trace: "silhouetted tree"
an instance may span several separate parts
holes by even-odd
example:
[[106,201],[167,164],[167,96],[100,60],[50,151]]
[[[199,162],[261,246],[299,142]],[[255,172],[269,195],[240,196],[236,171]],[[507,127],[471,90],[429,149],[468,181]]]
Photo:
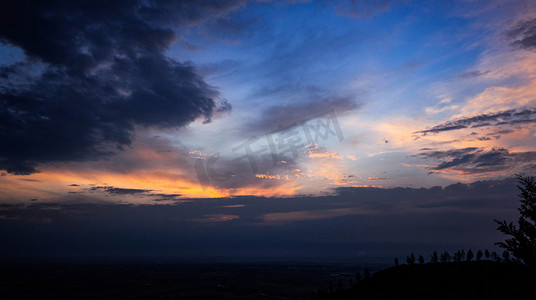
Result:
[[512,253],[517,258],[529,265],[536,265],[536,182],[534,177],[520,175],[516,173],[516,177],[520,185],[516,186],[521,190],[520,199],[521,205],[518,209],[520,213],[517,226],[510,222],[494,220],[499,224],[498,230],[511,237],[502,242],[495,243],[499,246]]
[[357,283],[361,280],[361,276],[359,272],[356,272],[355,279],[356,277],[356,283]]
[[341,291],[343,287],[343,283],[341,279],[339,279],[337,287],[338,292],[339,291]]
[[463,256],[461,251],[459,249],[453,256],[453,260],[456,262],[461,262],[463,260]]
[[424,264],[424,257],[421,255],[419,255],[418,262],[419,260],[419,264]]
[[431,257],[431,263],[437,263],[438,261],[438,255],[437,251],[434,251]]
[[396,266],[400,265],[399,264],[398,258],[395,257],[395,262],[394,260],[395,266]]
[[490,253],[487,248],[484,253],[484,255],[486,259],[490,259],[491,254]]
[[461,253],[461,260],[463,261],[465,257],[465,252],[462,248]]
[[365,267],[364,272],[364,279],[369,279],[370,277],[370,270],[369,272],[368,268]]
[[353,280],[354,279],[350,278],[349,283],[350,287],[353,287],[354,285]]
[[505,250],[504,252],[503,250],[502,257],[503,257],[503,261],[508,262],[510,262],[510,254],[509,252]]
[[410,265],[411,265],[415,263],[415,256],[413,252],[412,252],[410,256],[408,256],[406,260],[409,266]]
[[468,261],[472,261],[472,260],[474,257],[474,255],[471,249],[469,249],[467,253],[466,260]]
[[441,262],[443,263],[450,262],[452,258],[450,254],[448,254],[450,253],[446,251],[441,254]]
[[498,254],[494,251],[491,254],[491,258],[493,261],[500,262],[501,259],[500,258]]
[[333,286],[330,282],[329,287],[329,292],[332,293],[333,293]]
[[476,259],[477,261],[481,261],[482,258],[484,254],[482,254],[484,253],[480,250],[479,249],[476,255]]

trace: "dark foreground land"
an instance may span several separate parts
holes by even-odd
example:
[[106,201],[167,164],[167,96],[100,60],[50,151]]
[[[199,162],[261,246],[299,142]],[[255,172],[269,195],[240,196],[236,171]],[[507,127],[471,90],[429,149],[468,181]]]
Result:
[[536,275],[535,270],[520,264],[485,261],[473,262],[445,263],[415,265],[403,265],[383,270],[376,273],[367,280],[361,280],[351,288],[324,294],[320,299],[504,299],[533,299],[536,295]]
[[11,264],[0,265],[0,299],[532,299],[536,293],[536,271],[520,264],[481,261],[473,262],[403,265],[381,270],[381,265],[366,265],[370,271],[379,270],[370,277],[356,283],[355,272],[359,271],[362,279],[364,266],[356,265],[325,265],[281,263],[207,264]]
[[[340,280],[346,282],[355,277],[355,272],[364,270],[362,266],[350,265],[326,265],[275,263],[255,264],[85,264],[32,264],[4,265],[0,266],[0,299],[152,299],[312,299],[313,292],[317,294],[319,288],[327,290],[330,285],[334,285]],[[374,270],[375,265],[368,265],[369,269]]]

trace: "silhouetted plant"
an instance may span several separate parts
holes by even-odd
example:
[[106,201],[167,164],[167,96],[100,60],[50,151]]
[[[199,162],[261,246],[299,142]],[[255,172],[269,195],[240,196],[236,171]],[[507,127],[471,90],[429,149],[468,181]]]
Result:
[[484,253],[484,255],[486,259],[490,259],[491,255],[489,251],[488,250],[487,248]]
[[482,258],[484,254],[482,254],[484,253],[480,250],[479,249],[476,255],[476,259],[477,261],[481,261]]
[[415,263],[415,256],[413,252],[412,252],[410,256],[407,257],[406,261],[408,265],[411,265]]
[[469,249],[467,253],[466,260],[468,261],[472,261],[472,260],[474,257],[474,255],[471,249]]
[[510,254],[509,252],[505,250],[506,251],[503,251],[502,255],[503,261],[508,262],[510,262]]
[[369,279],[370,277],[370,270],[369,272],[368,268],[365,267],[364,272],[364,279]]
[[399,266],[398,265],[398,257],[395,257],[395,267]]
[[431,256],[431,260],[430,258],[431,263],[437,263],[438,261],[438,255],[437,250],[436,252],[435,250]]
[[418,262],[419,260],[419,264],[424,264],[424,257],[421,255],[419,255]]
[[498,254],[494,251],[491,254],[491,258],[493,261],[500,262],[501,259],[500,258]]
[[450,254],[448,254],[450,253],[446,251],[441,254],[441,258],[440,258],[442,263],[446,263],[451,261],[452,258]]
[[502,242],[495,243],[499,246],[512,253],[517,258],[529,265],[536,265],[536,182],[534,177],[520,175],[516,173],[516,177],[520,185],[516,186],[521,190],[520,199],[521,205],[518,209],[520,213],[517,226],[510,222],[494,220],[499,224],[498,230],[511,237]]
[[463,256],[461,251],[459,249],[453,256],[453,260],[456,262],[461,262],[463,260]]

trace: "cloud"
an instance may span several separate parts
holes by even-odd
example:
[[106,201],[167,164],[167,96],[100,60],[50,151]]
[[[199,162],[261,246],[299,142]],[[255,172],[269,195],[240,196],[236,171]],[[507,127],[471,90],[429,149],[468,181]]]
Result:
[[370,177],[366,180],[371,181],[378,181],[389,180],[392,178],[390,177]]
[[111,186],[99,186],[95,187],[91,187],[90,190],[103,190],[111,194],[120,195],[129,195],[146,193],[152,191],[150,190],[139,189],[125,188],[119,188]]
[[248,128],[252,127],[260,131],[268,131],[264,133],[268,133],[281,127],[285,127],[292,124],[294,122],[300,122],[309,120],[312,117],[322,114],[326,114],[333,109],[337,115],[341,115],[351,111],[359,109],[362,105],[353,97],[348,96],[346,97],[342,96],[340,97],[328,97],[314,101],[281,105],[272,106],[264,110],[261,115],[260,119],[250,126]]
[[205,82],[197,73],[193,65],[179,62],[165,56],[165,52],[171,44],[181,37],[176,34],[183,28],[202,23],[209,19],[218,18],[244,5],[243,1],[197,1],[176,3],[171,1],[98,1],[86,2],[56,1],[46,4],[39,1],[25,1],[6,4],[0,13],[0,41],[23,49],[28,61],[4,67],[0,70],[0,141],[0,168],[15,174],[35,173],[39,164],[53,162],[88,160],[108,156],[133,142],[136,127],[172,128],[183,126],[202,116],[208,123],[215,111],[230,109],[230,104],[220,98],[219,93]]
[[481,148],[471,147],[466,148],[442,151],[428,151],[419,153],[420,157],[431,159],[440,160],[440,163],[429,168],[432,172],[437,171],[451,171],[458,172],[462,174],[470,174],[493,173],[507,171],[512,172],[526,169],[526,167],[536,160],[536,152],[532,151],[520,152],[511,152],[505,148],[494,148],[490,150],[486,150]]
[[424,135],[432,133],[436,134],[441,132],[450,131],[468,128],[473,128],[493,126],[510,125],[530,123],[536,123],[536,109],[513,109],[494,113],[477,115],[472,117],[463,118],[456,120],[443,123],[428,129],[415,132]]
[[536,18],[527,20],[520,21],[508,31],[508,35],[512,37],[515,41],[511,44],[517,47],[528,50],[536,50]]
[[485,71],[477,70],[472,70],[460,74],[456,76],[456,78],[463,79],[467,79],[479,77],[483,76],[491,72],[489,70]]

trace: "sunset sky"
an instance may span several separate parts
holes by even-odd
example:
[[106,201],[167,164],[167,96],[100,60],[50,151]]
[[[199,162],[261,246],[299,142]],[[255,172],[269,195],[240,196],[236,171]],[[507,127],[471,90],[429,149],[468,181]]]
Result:
[[[515,216],[516,196],[514,173],[536,174],[536,2],[527,0],[457,1],[392,1],[386,0],[348,1],[172,1],[144,1],[15,1],[0,8],[0,237],[12,242],[0,247],[4,253],[33,253],[32,247],[44,255],[104,255],[107,246],[114,255],[222,255],[299,256],[312,247],[311,256],[390,256],[406,250],[456,245],[492,248],[498,237],[492,219]],[[343,228],[356,229],[343,235]]]

